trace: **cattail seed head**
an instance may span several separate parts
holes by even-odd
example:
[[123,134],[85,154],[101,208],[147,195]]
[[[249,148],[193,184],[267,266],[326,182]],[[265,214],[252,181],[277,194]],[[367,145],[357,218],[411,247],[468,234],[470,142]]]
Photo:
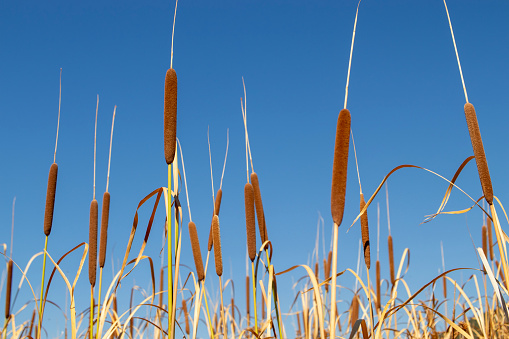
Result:
[[97,239],[98,217],[98,203],[96,199],[93,199],[90,206],[89,231],[89,280],[92,287],[96,286],[95,285],[96,279],[97,257]]
[[163,293],[162,293],[164,289],[164,270],[162,267],[160,270],[160,286],[159,303],[158,307],[162,308],[163,304]]
[[260,189],[259,182],[257,174],[254,171],[250,176],[253,188],[254,194],[254,199],[256,210],[256,214],[259,228],[260,236],[262,243],[268,240],[267,230],[266,225],[263,206]]
[[484,254],[486,258],[488,257],[487,242],[487,228],[484,224],[482,227],[482,247]]
[[[32,315],[30,323],[30,325],[28,333],[28,337],[32,337],[32,332],[35,318],[35,314],[36,312],[34,308]],[[37,337],[36,335],[35,337]]]
[[314,273],[317,280],[319,279],[319,266],[317,261],[315,264],[315,266]]
[[[246,308],[247,312],[245,312],[249,315],[250,313],[250,287],[249,276],[246,276]],[[249,316],[248,317],[247,316],[249,322]]]
[[9,320],[10,314],[10,307],[11,297],[12,281],[12,277],[13,263],[12,259],[10,259],[7,264],[7,284],[6,289],[5,310],[5,318]]
[[388,238],[388,244],[389,258],[390,274],[391,282],[394,286],[395,279],[394,264],[393,245],[393,240],[391,235],[389,235]]
[[232,311],[231,312],[233,323],[235,323],[235,306],[234,299],[232,296],[231,301],[231,307]]
[[165,159],[167,164],[171,164],[175,158],[176,140],[177,114],[177,76],[174,69],[170,68],[166,73],[165,81],[164,100],[164,145]]
[[100,241],[99,262],[99,266],[104,268],[105,262],[107,243],[108,227],[109,218],[110,196],[110,192],[105,192],[103,195],[102,207],[101,226]]
[[210,252],[212,250],[213,246],[213,225],[211,221],[210,231],[209,229],[208,247],[208,251]]
[[492,225],[491,220],[488,216],[487,221],[488,238],[489,252],[490,256],[490,260],[493,261],[494,257],[493,248],[493,242]]
[[380,262],[378,259],[376,262],[376,307],[379,311],[381,308],[381,279]]
[[356,295],[355,294],[352,300],[350,314],[350,323],[352,329],[355,323],[358,319],[359,315],[359,297]]
[[188,226],[189,230],[190,237],[192,249],[198,280],[200,281],[204,279],[204,271],[202,258],[196,226],[194,222],[189,222]]
[[222,196],[222,189],[219,189],[217,192],[215,199],[214,212],[215,215],[219,215],[220,208]]
[[246,231],[247,236],[247,240],[248,254],[251,261],[253,262],[256,256],[256,229],[255,225],[254,194],[254,190],[252,184],[246,183],[244,188],[245,204]]
[[338,227],[342,221],[345,203],[346,186],[347,174],[348,156],[350,132],[351,118],[350,112],[346,109],[340,111],[338,118],[337,124],[335,144],[333,165],[331,199],[331,210],[333,221]]
[[218,276],[222,276],[223,271],[222,256],[221,250],[220,231],[219,219],[217,215],[214,215],[212,223],[213,227],[214,249],[215,265],[216,269],[216,273]]
[[447,299],[447,290],[446,277],[445,275],[442,277],[443,281],[443,293],[444,299]]
[[493,201],[493,190],[487,162],[485,154],[477,118],[474,106],[470,103],[465,103],[464,110],[469,132],[480,179],[483,193],[488,204],[492,205]]
[[[364,254],[364,258],[367,269],[370,269],[370,249],[369,232],[368,221],[367,210],[366,210],[360,219],[361,223],[361,227],[362,239]],[[360,197],[360,208],[361,212],[364,207],[365,207],[366,203],[364,199],[364,196],[361,192]]]
[[58,165],[55,163],[53,163],[50,168],[48,180],[45,211],[44,222],[44,232],[46,236],[49,236],[51,232],[53,219],[54,207],[56,189],[58,169]]

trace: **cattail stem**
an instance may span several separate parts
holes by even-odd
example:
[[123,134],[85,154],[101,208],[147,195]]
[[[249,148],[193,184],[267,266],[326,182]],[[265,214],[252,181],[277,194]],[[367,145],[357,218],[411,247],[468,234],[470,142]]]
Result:
[[376,294],[377,298],[376,307],[379,312],[381,309],[381,277],[380,266],[380,262],[378,259],[376,262]]
[[255,274],[254,263],[252,260],[251,264],[252,270],[252,283],[253,299],[254,319],[255,328],[255,332],[258,336],[257,316],[257,311],[256,292],[256,287]]
[[100,318],[101,312],[100,314],[101,300],[101,291],[102,283],[101,285],[102,279],[102,277],[103,267],[100,267],[99,288],[98,300],[97,309],[98,307],[97,314],[97,320],[96,339],[99,339],[99,330]]
[[209,327],[209,331],[211,335],[211,338],[214,339],[214,331],[212,321],[210,315],[210,313],[208,303],[207,296],[205,293],[204,282],[203,280],[202,285],[204,295],[206,310],[208,319]]
[[93,339],[93,326],[94,308],[94,299],[93,295],[94,289],[92,285],[91,286],[90,300],[90,304],[89,331],[89,338],[92,339]]
[[336,295],[337,273],[337,257],[338,235],[338,225],[334,222],[333,242],[332,267],[331,280],[332,280],[331,287],[331,297],[330,308],[331,308],[329,321],[330,325],[329,334],[330,332],[330,338],[335,338],[336,324]]
[[173,279],[173,262],[172,235],[172,222],[171,203],[172,173],[172,166],[170,163],[168,166],[168,178],[167,201],[167,236],[168,258],[167,264],[168,266],[168,332],[171,336],[170,335],[169,339],[173,339],[173,334],[169,332],[171,332],[172,325],[171,322],[173,306],[173,297],[172,293]]
[[43,311],[43,305],[44,307],[43,300],[44,283],[45,279],[45,271],[47,252],[48,236],[46,235],[45,239],[44,252],[43,261],[42,276],[41,285],[39,313],[38,330],[38,334],[42,333],[41,332]]
[[390,274],[391,284],[394,285],[395,281],[394,263],[393,244],[393,240],[391,235],[389,235],[388,238],[388,246],[389,258]]

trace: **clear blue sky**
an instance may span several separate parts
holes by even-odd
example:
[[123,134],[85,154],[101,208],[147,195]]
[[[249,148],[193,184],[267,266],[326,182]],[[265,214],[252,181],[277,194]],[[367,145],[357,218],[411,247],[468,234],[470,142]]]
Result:
[[[234,278],[238,301],[244,300],[245,236],[243,189],[246,180],[243,124],[241,116],[242,75],[246,81],[248,125],[255,172],[259,175],[269,235],[274,247],[273,262],[277,271],[308,262],[315,245],[317,223],[320,213],[324,220],[326,253],[331,239],[330,189],[336,120],[343,103],[356,1],[183,1],[179,3],[176,21],[173,64],[178,76],[178,135],[183,147],[191,207],[205,254],[212,207],[207,132],[209,125],[215,185],[218,189],[226,144],[226,129],[230,130],[230,147],[223,185],[223,201],[220,215],[225,278]],[[44,248],[43,219],[48,171],[53,159],[58,107],[59,68],[63,68],[61,121],[57,158],[59,169],[53,228],[48,250],[56,259],[81,242],[88,241],[88,210],[92,198],[94,117],[97,93],[100,97],[97,148],[97,195],[101,198],[105,188],[112,111],[117,104],[110,183],[111,209],[105,282],[111,281],[111,257],[118,268],[124,252],[137,203],[149,192],[167,184],[163,147],[163,95],[165,71],[169,68],[174,2],[151,1],[148,5],[135,1],[41,2],[0,2],[0,143],[3,162],[0,189],[0,242],[10,243],[12,198],[17,197],[14,235],[13,258],[23,268],[31,256]],[[369,198],[388,171],[401,164],[419,164],[450,179],[463,160],[473,154],[463,111],[465,101],[443,1],[364,1],[360,5],[350,82],[348,106],[351,112],[363,191]],[[449,8],[470,101],[475,105],[495,193],[503,203],[507,201],[508,98],[509,92],[509,4],[504,1],[450,1]],[[465,215],[439,217],[429,224],[419,225],[426,215],[436,211],[448,184],[422,170],[404,169],[389,179],[391,225],[396,257],[408,246],[412,255],[407,278],[414,290],[435,277],[441,267],[440,242],[444,243],[446,268],[478,266],[467,225],[475,245],[480,246],[482,215],[478,208]],[[359,190],[352,147],[349,160],[346,209],[339,240],[339,269],[356,268],[360,225],[346,231],[359,212]],[[376,203],[380,202],[381,216],[380,258],[384,277],[388,277],[385,193],[369,209],[373,263],[376,258]],[[468,164],[457,183],[476,200],[482,193],[474,163]],[[158,271],[164,215],[160,207],[146,253],[153,257]],[[287,311],[295,294],[289,288],[305,271],[279,277],[283,313]],[[124,300],[120,307],[126,308],[131,281],[149,290],[148,264],[143,264],[123,286]],[[77,310],[89,307],[87,269],[83,269],[78,286]],[[52,308],[45,319],[51,337],[63,329],[63,316]],[[446,210],[468,208],[471,201],[455,189]],[[150,211],[147,205],[140,213],[140,224],[132,255],[139,249]],[[61,278],[57,279],[48,297],[64,308]],[[183,235],[183,262],[194,269],[186,226]],[[28,272],[35,289],[39,291],[41,258]],[[75,254],[61,266],[72,278],[80,258]],[[17,310],[31,298],[25,285],[13,310]],[[208,282],[218,286],[212,265]],[[351,276],[339,282],[353,288]],[[190,221],[185,207],[184,226]],[[294,333],[289,319],[288,332]]]

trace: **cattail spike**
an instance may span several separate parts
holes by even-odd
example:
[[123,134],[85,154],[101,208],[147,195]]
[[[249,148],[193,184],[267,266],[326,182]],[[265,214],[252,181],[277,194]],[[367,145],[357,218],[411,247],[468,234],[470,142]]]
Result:
[[214,212],[215,215],[219,215],[220,208],[221,204],[222,194],[222,189],[220,188],[217,192],[215,199]]
[[486,258],[488,257],[487,242],[487,228],[484,224],[482,227],[482,247],[484,254]]
[[189,222],[188,226],[191,243],[195,264],[198,280],[200,281],[204,279],[204,271],[202,258],[196,226],[194,222]]
[[254,192],[254,201],[256,209],[256,214],[259,228],[260,236],[262,243],[268,240],[268,237],[266,223],[261,195],[258,177],[254,171],[250,176]]
[[190,334],[189,317],[186,301],[184,298],[182,301],[182,306],[185,319],[185,330],[188,336]]
[[338,227],[342,221],[345,203],[346,185],[347,174],[348,156],[350,133],[351,117],[350,113],[346,108],[340,111],[337,122],[336,136],[334,153],[331,198],[331,210],[333,221]]
[[355,323],[358,319],[359,315],[359,299],[358,295],[354,295],[351,305],[350,323],[352,330]]
[[11,292],[12,288],[12,277],[13,263],[12,259],[10,259],[7,264],[7,284],[6,289],[5,310],[5,318],[9,320],[10,314]]
[[389,235],[388,238],[388,246],[389,256],[390,276],[391,282],[394,286],[395,281],[394,264],[393,245],[393,239],[391,235]]
[[98,203],[96,199],[93,199],[90,206],[89,239],[89,281],[92,287],[94,287],[96,282],[97,255],[97,239],[98,217]]
[[213,246],[213,239],[214,241],[213,234],[213,226],[212,221],[209,232],[208,245],[208,251],[210,252],[212,250]]
[[256,235],[254,203],[254,190],[252,184],[246,183],[244,188],[245,206],[246,229],[247,239],[247,243],[249,258],[253,262],[256,256]]
[[170,165],[173,161],[175,156],[176,142],[177,114],[177,76],[174,69],[170,68],[166,73],[165,82],[164,107],[164,150],[166,163]]
[[487,221],[488,239],[489,244],[489,248],[490,260],[493,261],[494,257],[493,244],[492,225],[491,220],[488,216]]
[[103,268],[105,264],[106,251],[107,245],[108,226],[109,220],[110,196],[110,192],[105,192],[103,195],[102,207],[101,226],[100,240],[99,263],[99,267]]
[[219,219],[217,215],[214,215],[212,223],[213,227],[214,250],[215,261],[216,273],[219,277],[222,276],[223,271],[222,256],[221,250],[220,231]]
[[58,165],[55,163],[53,163],[50,168],[48,179],[48,183],[47,190],[45,211],[44,222],[44,232],[46,236],[49,236],[51,232],[53,219],[54,207],[56,189],[58,169]]
[[464,106],[464,110],[468,128],[475,157],[482,188],[486,200],[491,206],[493,203],[493,192],[492,185],[487,163],[479,127],[474,106],[470,103],[466,103]]
[[377,310],[380,310],[381,308],[381,279],[380,262],[378,259],[376,262],[376,295],[377,299],[376,300],[376,306]]
[[[364,254],[364,258],[367,269],[370,269],[370,249],[369,232],[368,221],[367,210],[366,210],[360,219],[361,219],[361,228],[363,248]],[[365,199],[364,201],[364,196],[361,192],[360,197],[360,210],[362,211],[366,204]]]

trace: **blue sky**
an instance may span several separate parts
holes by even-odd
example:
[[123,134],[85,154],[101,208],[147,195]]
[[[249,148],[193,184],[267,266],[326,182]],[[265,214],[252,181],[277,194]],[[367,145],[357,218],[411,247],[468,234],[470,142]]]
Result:
[[[244,132],[240,108],[243,76],[246,82],[248,126],[255,170],[259,176],[269,235],[274,247],[273,262],[277,271],[308,262],[314,248],[319,214],[324,219],[326,253],[331,239],[330,189],[336,120],[343,103],[356,1],[229,1],[180,1],[176,21],[173,64],[178,76],[178,134],[184,153],[191,207],[204,252],[212,208],[207,136],[209,127],[215,190],[219,185],[226,144],[226,132],[229,128],[230,145],[223,185],[223,201],[220,214],[225,275],[236,282],[238,298],[243,301],[245,268],[245,235],[243,189],[245,178]],[[70,3],[62,1],[47,2],[1,2],[0,7],[0,143],[4,163],[0,188],[0,242],[10,243],[12,198],[16,197],[13,259],[24,267],[32,255],[43,249],[44,237],[42,226],[48,171],[53,159],[58,106],[59,71],[62,67],[62,105],[57,160],[59,170],[53,231],[49,239],[49,251],[56,259],[81,242],[88,241],[88,210],[92,198],[94,122],[96,95],[100,95],[97,148],[97,196],[101,197],[105,187],[112,111],[117,104],[110,183],[111,205],[106,275],[111,281],[111,257],[117,268],[124,252],[137,203],[149,192],[167,184],[162,138],[164,74],[169,67],[174,3],[154,1],[147,5],[135,1]],[[403,163],[424,166],[450,179],[462,161],[473,153],[463,112],[464,97],[443,1],[365,1],[360,4],[348,99],[364,195],[369,198],[389,170]],[[476,108],[495,193],[503,203],[507,200],[507,99],[509,92],[509,22],[509,3],[502,1],[450,1],[449,8],[470,101]],[[480,246],[482,215],[478,208],[460,216],[440,216],[431,223],[419,225],[426,215],[436,211],[448,184],[423,170],[403,169],[389,179],[391,228],[397,257],[408,247],[412,255],[407,279],[415,289],[434,278],[441,267],[440,242],[444,243],[446,268],[478,266],[471,239]],[[346,211],[339,239],[339,269],[356,268],[359,231],[358,224],[345,233],[358,213],[359,191],[352,147],[349,158]],[[376,258],[376,203],[380,203],[381,217],[380,259],[387,278],[387,221],[384,193],[368,209],[373,262]],[[473,161],[464,170],[457,183],[476,200],[482,193]],[[162,207],[158,212],[147,250],[158,266],[164,216]],[[446,210],[468,208],[471,201],[455,189]],[[57,333],[64,327],[61,314],[48,310],[48,331]],[[138,251],[150,210],[145,208],[140,211],[140,229],[132,251]],[[147,264],[129,279],[148,290]],[[183,233],[183,262],[194,268],[187,232]],[[28,275],[38,290],[41,261],[37,259]],[[65,300],[57,280],[49,297],[63,307]],[[289,288],[304,272],[281,276],[278,283]],[[75,254],[62,267],[73,276],[80,258]],[[86,268],[78,284],[79,293],[89,294]],[[287,311],[295,294],[291,292],[281,294],[283,312]],[[15,311],[31,298],[25,287],[15,306]],[[86,309],[89,299],[78,297],[77,310]],[[340,283],[353,287],[352,278],[345,277]],[[209,277],[217,287],[213,268]],[[185,210],[184,225],[189,221]]]

